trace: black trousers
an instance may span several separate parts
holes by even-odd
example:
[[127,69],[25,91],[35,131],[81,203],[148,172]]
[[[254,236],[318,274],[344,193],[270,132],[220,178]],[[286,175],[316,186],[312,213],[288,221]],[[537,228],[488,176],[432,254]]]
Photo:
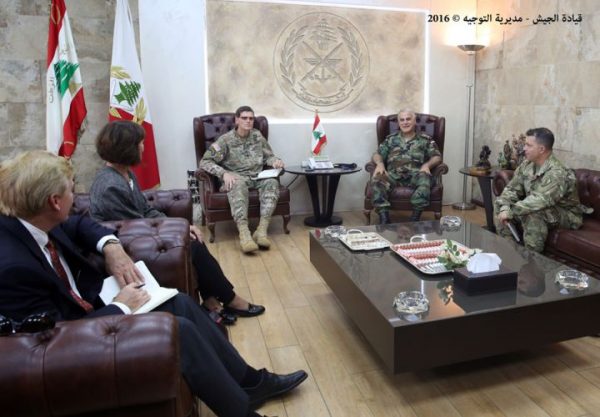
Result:
[[192,263],[196,271],[197,277],[198,289],[203,299],[214,297],[226,306],[233,300],[235,296],[231,282],[227,279],[218,262],[209,251],[205,244],[194,239],[191,244],[191,255]]
[[239,385],[248,369],[248,365],[233,346],[224,336],[207,314],[192,298],[182,293],[176,296],[154,310],[168,312],[176,315],[179,325],[179,329],[181,364],[181,371],[193,394],[201,400],[217,415],[221,417],[246,417],[249,411],[249,401],[246,393]]

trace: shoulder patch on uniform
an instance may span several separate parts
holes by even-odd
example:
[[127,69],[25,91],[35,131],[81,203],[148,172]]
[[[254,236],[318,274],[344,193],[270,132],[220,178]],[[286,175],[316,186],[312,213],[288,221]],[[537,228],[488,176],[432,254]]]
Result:
[[215,143],[212,144],[211,147],[212,148],[215,150],[213,151],[220,152],[220,148],[219,144],[215,142]]
[[424,138],[428,140],[431,140],[432,138],[433,137],[425,133],[420,133],[419,135]]

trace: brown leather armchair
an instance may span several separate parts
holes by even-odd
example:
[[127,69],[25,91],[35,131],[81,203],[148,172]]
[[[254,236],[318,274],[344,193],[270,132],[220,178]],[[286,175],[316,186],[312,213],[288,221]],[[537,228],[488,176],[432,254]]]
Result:
[[[219,190],[220,186],[218,178],[198,168],[196,175],[201,185],[200,193],[202,208],[202,225],[208,224],[210,235],[210,243],[215,241],[215,224],[220,221],[232,220],[231,211],[227,197],[227,193]],[[197,164],[199,164],[207,148],[219,137],[235,127],[235,113],[218,113],[193,118],[193,126]],[[280,194],[277,206],[273,215],[281,215],[283,219],[283,226],[285,233],[289,233],[287,226],[290,219],[290,193],[288,188],[280,185]],[[257,189],[251,189],[249,195],[249,205],[248,214],[249,218],[260,216],[260,207]],[[263,136],[268,140],[268,122],[265,116],[256,116],[254,122],[254,128],[260,130]]]
[[[180,373],[178,326],[174,317],[166,313],[151,313],[126,317],[118,315],[58,323],[55,329],[35,334],[18,334],[0,338],[3,365],[0,369],[0,408],[2,415],[27,417],[62,416],[110,416],[181,417],[198,415],[197,403]],[[175,287],[186,293],[190,278],[189,261],[189,226],[187,220],[176,218],[128,220],[110,223],[119,229],[119,237],[126,251],[136,260],[143,260],[163,286]]]
[[[416,126],[417,132],[422,132],[432,137],[443,156],[445,136],[445,118],[433,115],[416,113]],[[431,171],[433,181],[432,183],[430,205],[425,208],[425,211],[433,211],[436,219],[441,218],[443,190],[442,176],[448,172],[448,167],[445,163],[441,163]],[[397,117],[397,113],[386,116],[382,115],[378,117],[376,124],[377,137],[378,145],[382,143],[388,135],[396,133],[399,129]],[[409,187],[402,187],[398,186],[393,190],[390,196],[391,210],[412,210],[412,206],[410,202],[410,198],[414,190]],[[367,220],[367,224],[370,224],[370,216],[373,209],[372,200],[372,192],[369,181],[365,186],[364,214]],[[375,166],[372,162],[368,162],[364,168],[372,176]]]

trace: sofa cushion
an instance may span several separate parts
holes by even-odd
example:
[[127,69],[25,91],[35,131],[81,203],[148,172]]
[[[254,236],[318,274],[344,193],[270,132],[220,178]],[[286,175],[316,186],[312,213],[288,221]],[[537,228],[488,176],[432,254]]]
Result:
[[572,258],[594,266],[600,269],[600,258],[598,255],[600,252],[600,244],[599,231],[590,229],[585,230],[583,229],[576,230],[562,229],[558,229],[551,232],[546,243],[548,250],[561,252]]
[[591,217],[600,221],[600,171],[596,171],[587,169],[576,169],[575,172],[577,179],[578,192],[581,203],[594,209],[594,213],[591,214]]

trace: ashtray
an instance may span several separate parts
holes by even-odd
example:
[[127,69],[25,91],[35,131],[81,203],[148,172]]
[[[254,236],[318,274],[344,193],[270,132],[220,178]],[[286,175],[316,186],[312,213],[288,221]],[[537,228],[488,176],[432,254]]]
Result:
[[394,307],[399,313],[412,314],[416,315],[424,313],[429,310],[429,301],[426,296],[422,293],[418,291],[405,291],[400,293],[394,298],[393,305]]
[[440,226],[441,226],[443,230],[454,231],[458,230],[461,227],[462,223],[462,218],[458,216],[443,216],[440,220]]
[[338,238],[343,235],[344,235],[348,232],[347,231],[345,227],[340,225],[333,225],[325,228],[324,231],[325,236],[332,238]]
[[583,290],[589,287],[589,276],[582,272],[575,270],[562,270],[557,272],[555,278],[555,282],[561,287],[568,290]]

